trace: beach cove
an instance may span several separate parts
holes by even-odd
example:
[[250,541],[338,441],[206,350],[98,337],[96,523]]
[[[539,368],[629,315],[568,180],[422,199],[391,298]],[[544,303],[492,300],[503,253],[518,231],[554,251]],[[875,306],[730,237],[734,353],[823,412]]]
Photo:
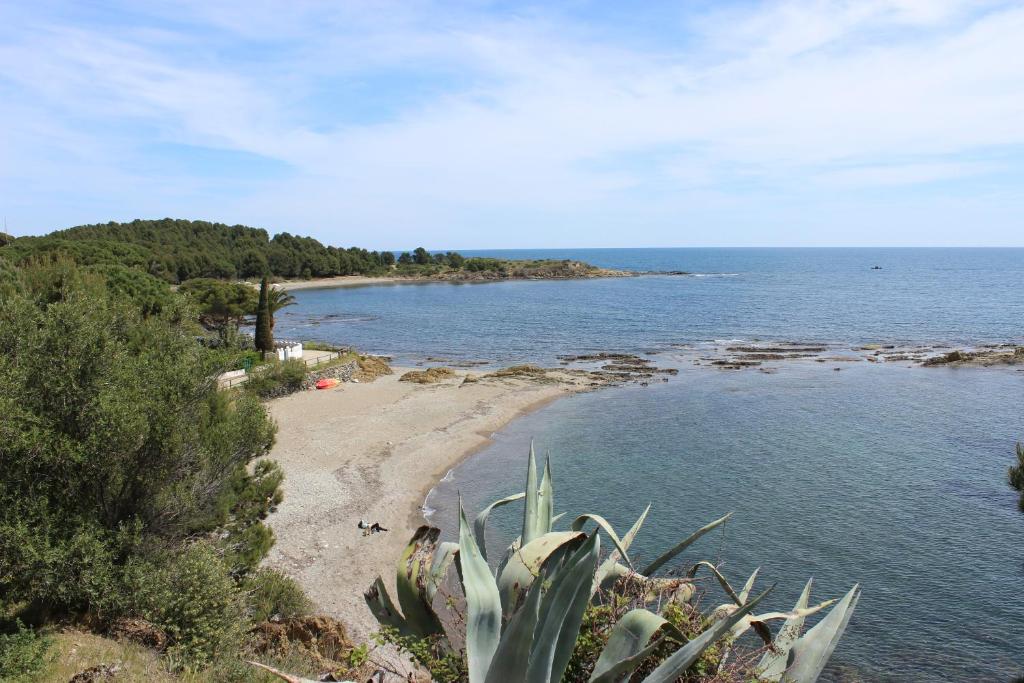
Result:
[[[396,368],[394,373],[366,383],[347,383],[335,390],[302,392],[270,402],[270,411],[278,426],[277,441],[270,455],[286,471],[285,499],[268,521],[278,539],[266,562],[297,578],[320,609],[343,620],[358,637],[367,637],[378,628],[361,595],[379,575],[393,583],[395,563],[415,529],[425,522],[421,508],[429,491],[454,466],[489,443],[490,435],[516,418],[561,397],[592,388],[584,381],[567,376],[563,381],[543,383],[519,379],[495,379],[463,384],[462,377],[429,385],[397,381],[406,369]],[[356,527],[359,520],[381,523],[389,531],[366,536]]]

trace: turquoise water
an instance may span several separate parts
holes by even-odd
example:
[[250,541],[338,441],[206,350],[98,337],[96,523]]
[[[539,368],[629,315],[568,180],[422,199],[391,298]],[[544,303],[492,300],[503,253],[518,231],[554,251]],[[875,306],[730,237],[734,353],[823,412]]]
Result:
[[[492,445],[457,468],[428,499],[442,528],[452,529],[455,494],[460,489],[471,510],[519,488],[529,438],[553,455],[557,511],[597,511],[624,528],[651,502],[654,506],[635,551],[646,558],[724,512],[736,512],[723,533],[703,539],[683,560],[716,559],[738,583],[758,565],[765,583],[780,582],[771,607],[791,606],[807,577],[816,577],[818,598],[838,596],[855,581],[864,584],[864,596],[829,669],[832,679],[876,681],[1007,681],[1024,670],[1024,519],[1004,479],[1015,441],[1024,438],[1024,373],[1011,368],[919,368],[898,364],[845,363],[839,373],[829,363],[786,362],[774,373],[720,371],[688,363],[676,345],[730,339],[835,343],[968,344],[1021,341],[1024,328],[1024,250],[590,250],[511,254],[579,258],[610,267],[697,271],[706,277],[644,277],[622,280],[399,286],[296,292],[300,303],[278,322],[278,333],[348,343],[414,363],[432,357],[495,362],[551,361],[559,354],[592,351],[656,351],[658,365],[677,365],[681,373],[666,384],[624,387],[568,398],[515,422],[496,435]],[[517,510],[496,517],[490,541],[504,546],[515,533]]]

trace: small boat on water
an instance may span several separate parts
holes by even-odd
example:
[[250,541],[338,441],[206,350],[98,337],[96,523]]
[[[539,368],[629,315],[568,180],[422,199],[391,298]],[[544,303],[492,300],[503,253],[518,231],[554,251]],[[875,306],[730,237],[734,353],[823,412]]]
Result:
[[330,378],[325,378],[318,380],[315,384],[316,389],[321,390],[332,388],[336,386],[340,383],[338,379]]
[[883,268],[880,266],[876,265],[871,267],[872,270],[880,270]]

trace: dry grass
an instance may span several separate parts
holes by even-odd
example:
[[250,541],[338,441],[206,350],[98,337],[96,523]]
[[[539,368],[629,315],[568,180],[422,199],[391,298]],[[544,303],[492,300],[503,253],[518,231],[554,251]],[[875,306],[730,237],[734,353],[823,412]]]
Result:
[[118,663],[120,667],[116,679],[119,683],[179,683],[183,680],[167,672],[156,653],[134,644],[120,642],[89,633],[71,631],[54,634],[55,661],[40,677],[40,682],[66,683],[76,674],[96,665]]

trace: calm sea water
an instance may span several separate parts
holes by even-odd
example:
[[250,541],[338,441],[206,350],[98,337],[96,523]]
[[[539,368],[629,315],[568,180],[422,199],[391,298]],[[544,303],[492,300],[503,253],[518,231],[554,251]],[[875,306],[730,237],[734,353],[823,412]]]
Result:
[[[518,489],[530,438],[552,455],[558,512],[599,512],[625,529],[650,501],[654,506],[634,551],[646,558],[727,511],[736,512],[724,532],[704,539],[682,559],[717,559],[738,584],[758,565],[765,583],[780,582],[770,606],[790,607],[808,576],[815,576],[817,598],[838,596],[856,581],[864,586],[863,598],[830,667],[831,678],[873,681],[1008,681],[1024,672],[1024,518],[1004,480],[1015,440],[1024,438],[1024,373],[1012,369],[909,368],[899,364],[847,363],[839,373],[829,364],[790,362],[773,374],[694,367],[677,357],[674,345],[720,339],[832,342],[851,345],[869,342],[974,344],[1023,340],[1024,331],[1024,250],[691,250],[506,251],[512,257],[580,258],[607,267],[694,271],[703,277],[653,276],[619,280],[399,286],[296,292],[299,301],[278,322],[278,334],[348,343],[413,363],[432,357],[495,362],[552,362],[557,354],[615,350],[659,352],[658,365],[679,365],[681,372],[670,383],[614,389],[568,398],[509,425],[488,448],[454,470],[428,499],[442,528],[452,528],[456,490],[472,510]],[[519,511],[496,514],[489,541],[504,546],[515,535]]]

